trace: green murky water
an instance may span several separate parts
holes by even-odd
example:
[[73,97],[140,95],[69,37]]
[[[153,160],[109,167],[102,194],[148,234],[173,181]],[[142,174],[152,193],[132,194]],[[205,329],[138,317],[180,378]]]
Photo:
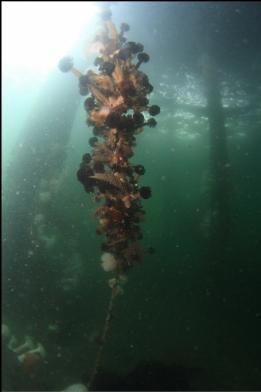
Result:
[[[127,22],[132,27],[127,39],[142,42],[151,57],[151,62],[142,66],[154,87],[149,101],[161,106],[157,128],[147,128],[138,137],[133,162],[143,164],[147,170],[141,184],[152,186],[152,198],[143,202],[147,217],[142,225],[144,246],[154,246],[156,254],[146,255],[142,263],[130,271],[123,295],[116,300],[111,328],[105,346],[102,369],[124,375],[144,361],[157,362],[164,366],[182,367],[185,373],[183,384],[176,389],[195,390],[259,390],[261,383],[260,355],[261,351],[260,331],[261,327],[260,278],[261,186],[260,175],[261,115],[260,44],[258,40],[260,8],[259,3],[213,3],[119,2],[111,6],[114,23]],[[45,361],[34,375],[21,372],[7,355],[3,390],[60,390],[71,384],[84,381],[94,362],[97,346],[95,342],[102,328],[110,292],[107,275],[100,266],[102,238],[96,235],[97,222],[94,215],[97,205],[77,181],[76,174],[83,153],[89,150],[88,141],[93,132],[85,125],[86,115],[73,78],[53,69],[43,77],[19,67],[19,58],[16,71],[6,66],[3,70],[3,169],[3,238],[3,320],[22,343],[24,335],[29,335],[43,344],[47,352]],[[200,56],[206,52],[215,60],[225,120],[229,175],[229,235],[226,242],[214,242],[223,235],[211,227],[212,217],[223,213],[210,208],[214,180],[210,180],[212,150],[205,82],[200,67]],[[175,376],[170,381],[165,376],[166,389],[175,390]],[[92,65],[93,58],[89,57],[87,67]],[[152,389],[153,385],[145,385],[144,389]],[[75,53],[81,49],[75,43]]]

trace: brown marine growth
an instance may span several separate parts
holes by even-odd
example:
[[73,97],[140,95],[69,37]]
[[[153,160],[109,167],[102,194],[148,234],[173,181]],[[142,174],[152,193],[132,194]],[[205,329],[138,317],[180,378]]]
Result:
[[[95,38],[101,42],[103,48],[95,62],[98,67],[98,73],[90,70],[80,78],[80,89],[89,92],[90,96],[85,102],[85,108],[88,114],[87,123],[94,126],[94,136],[89,142],[93,148],[89,164],[83,162],[78,172],[78,178],[83,184],[87,192],[94,192],[96,200],[104,200],[105,204],[111,207],[121,215],[127,214],[128,220],[119,220],[112,225],[107,217],[100,218],[100,226],[96,232],[106,234],[107,243],[103,244],[103,249],[107,247],[117,261],[116,273],[124,272],[135,263],[137,258],[131,256],[131,249],[137,249],[137,242],[142,236],[133,235],[137,213],[144,215],[145,213],[141,205],[141,198],[148,199],[151,195],[150,187],[139,187],[138,183],[141,175],[145,173],[143,165],[133,165],[130,161],[134,154],[134,148],[136,144],[136,136],[142,131],[144,126],[154,127],[156,122],[152,117],[146,121],[142,113],[146,111],[153,115],[160,113],[160,108],[156,105],[149,107],[149,101],[147,96],[153,89],[146,74],[138,69],[142,63],[149,61],[149,55],[143,52],[143,44],[125,41],[124,34],[130,27],[123,23],[119,34],[111,19],[110,11],[105,11],[102,15],[104,22],[104,32]],[[72,66],[72,60],[67,61],[67,70]]]
[[104,205],[98,208],[96,213],[99,223],[96,233],[105,235],[106,239],[102,245],[104,269],[115,273],[115,277],[108,282],[112,292],[103,331],[102,338],[93,372],[90,378],[89,386],[93,382],[99,366],[102,351],[110,320],[114,297],[123,291],[121,286],[124,281],[123,274],[136,263],[140,263],[145,253],[139,242],[143,237],[139,224],[144,218],[145,212],[141,203],[141,199],[148,199],[151,195],[151,189],[147,186],[139,186],[140,177],[145,173],[145,168],[140,164],[133,164],[130,160],[134,155],[134,148],[136,144],[136,137],[147,125],[150,129],[158,123],[152,118],[145,120],[142,112],[147,112],[153,116],[160,112],[160,108],[156,105],[149,107],[149,100],[147,96],[154,90],[146,74],[139,70],[140,66],[149,60],[149,55],[143,52],[144,48],[142,44],[126,40],[123,34],[129,30],[129,26],[125,22],[121,25],[119,34],[111,19],[111,14],[109,10],[104,10],[101,15],[104,22],[104,31],[95,37],[95,41],[101,44],[100,56],[95,59],[95,64],[98,68],[98,72],[89,71],[84,75],[73,67],[73,62],[70,57],[60,60],[59,67],[63,72],[72,71],[78,78],[81,95],[91,95],[84,101],[84,106],[87,113],[87,124],[93,126],[94,137],[90,138],[89,143],[92,148],[91,152],[84,155],[77,176],[87,193],[94,193],[94,198],[97,202],[104,201]]

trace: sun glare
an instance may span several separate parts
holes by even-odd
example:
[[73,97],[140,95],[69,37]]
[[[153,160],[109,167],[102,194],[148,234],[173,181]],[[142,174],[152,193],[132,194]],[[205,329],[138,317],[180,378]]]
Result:
[[68,53],[80,36],[81,31],[88,25],[92,28],[98,8],[95,2],[80,2],[76,1],[64,2],[49,1],[29,2],[23,1],[15,2],[2,2],[2,41],[3,47],[2,52],[3,56],[2,58],[3,68],[18,68],[41,73],[45,73],[57,65],[58,60]]

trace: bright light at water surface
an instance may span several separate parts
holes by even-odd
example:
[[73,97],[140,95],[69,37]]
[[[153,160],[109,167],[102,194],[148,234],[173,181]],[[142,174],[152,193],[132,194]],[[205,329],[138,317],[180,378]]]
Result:
[[51,69],[56,66],[60,58],[67,54],[79,38],[81,32],[87,25],[92,23],[95,16],[98,10],[96,3],[83,1],[84,2],[58,2],[54,1],[46,2],[25,2],[2,2],[2,29],[3,37],[2,41],[3,45],[3,66],[6,68],[18,68],[39,73],[46,73]]

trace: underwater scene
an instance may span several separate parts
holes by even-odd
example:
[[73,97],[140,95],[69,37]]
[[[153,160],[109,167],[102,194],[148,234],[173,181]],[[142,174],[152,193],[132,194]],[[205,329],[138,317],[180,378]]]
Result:
[[51,2],[2,1],[2,334],[2,391],[198,391],[202,390],[261,391],[261,57],[261,2],[87,2],[83,1]]

